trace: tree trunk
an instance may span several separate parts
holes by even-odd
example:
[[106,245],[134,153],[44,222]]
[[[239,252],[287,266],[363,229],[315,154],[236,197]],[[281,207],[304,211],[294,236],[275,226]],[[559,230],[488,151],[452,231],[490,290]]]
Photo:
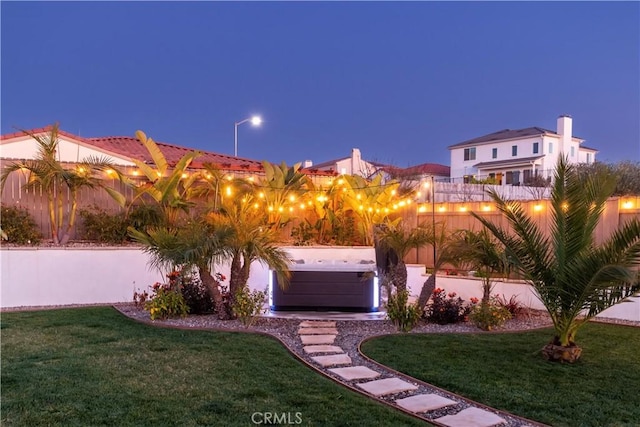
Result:
[[198,270],[202,283],[203,283],[213,299],[218,317],[218,319],[223,320],[229,319],[229,313],[227,308],[224,303],[223,297],[221,291],[219,287],[219,283],[214,279],[209,270],[205,267],[198,266]]
[[398,292],[407,290],[407,272],[406,265],[402,259],[398,259],[397,263],[391,266],[390,270],[391,280],[393,284]]
[[232,259],[230,276],[229,287],[229,305],[232,317],[235,318],[233,311],[233,307],[235,306],[237,293],[245,287],[248,280],[250,269],[250,260],[244,259],[243,258],[241,253],[236,253]]
[[436,273],[432,273],[424,283],[421,290],[417,303],[420,310],[424,310],[427,303],[432,294],[435,289],[436,285]]

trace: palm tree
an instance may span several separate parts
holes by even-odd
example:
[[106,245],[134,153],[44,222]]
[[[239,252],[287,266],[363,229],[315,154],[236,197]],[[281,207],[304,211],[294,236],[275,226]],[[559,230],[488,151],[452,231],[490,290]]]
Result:
[[301,164],[299,163],[289,167],[283,162],[279,165],[272,164],[266,161],[262,163],[265,171],[265,176],[257,184],[267,206],[269,224],[276,228],[280,227],[282,223],[287,221],[290,216],[288,210],[283,209],[283,206],[288,203],[294,203],[312,187],[312,183],[308,176],[300,171]]
[[230,304],[233,307],[237,293],[246,287],[250,272],[251,262],[258,261],[267,265],[278,274],[278,282],[284,285],[288,283],[289,271],[288,267],[290,262],[286,251],[277,246],[278,240],[278,230],[274,229],[267,224],[263,214],[254,210],[253,203],[253,196],[249,193],[238,196],[234,199],[225,199],[219,210],[210,212],[206,217],[206,222],[216,228],[227,230],[225,237],[221,240],[221,244],[231,259],[231,266],[229,286]]
[[553,219],[548,237],[518,203],[504,200],[494,191],[488,192],[513,229],[512,233],[473,213],[504,245],[517,266],[531,284],[550,315],[556,332],[554,338],[543,350],[543,356],[550,360],[576,361],[580,356],[581,350],[575,343],[576,333],[586,322],[606,309],[640,291],[640,281],[636,267],[640,262],[640,221],[633,219],[627,222],[602,243],[596,245],[594,233],[605,207],[606,199],[615,191],[616,179],[610,174],[598,172],[581,179],[574,166],[562,157],[557,164],[551,196],[550,208]]
[[186,154],[171,168],[164,155],[152,138],[148,138],[146,134],[139,130],[136,134],[137,139],[144,145],[152,159],[153,165],[148,164],[138,159],[131,159],[145,176],[148,181],[139,185],[130,181],[126,182],[135,189],[136,195],[132,201],[131,205],[144,195],[149,195],[160,207],[164,215],[166,223],[171,226],[175,226],[178,222],[181,213],[188,213],[193,204],[189,199],[189,189],[201,175],[197,173],[187,174],[187,169],[193,160],[202,154],[197,151],[190,152]]
[[460,239],[460,235],[463,231],[457,230],[452,232],[448,230],[446,224],[443,222],[435,225],[435,229],[431,230],[430,243],[434,248],[435,259],[434,260],[433,271],[423,284],[417,303],[419,308],[423,310],[436,287],[437,272],[444,265],[450,263],[454,263],[456,259],[456,252],[454,249],[454,243]]
[[143,250],[151,256],[150,264],[162,272],[177,270],[189,270],[193,268],[197,269],[201,280],[214,302],[218,318],[224,320],[229,318],[229,309],[224,303],[220,285],[215,279],[212,273],[213,266],[220,263],[229,256],[228,249],[221,244],[229,231],[222,228],[215,228],[204,222],[190,222],[178,228],[170,227],[151,228],[144,232],[129,227],[128,231],[134,240],[143,245]]
[[482,279],[483,296],[482,301],[484,304],[489,303],[492,290],[492,278],[497,274],[508,274],[510,263],[503,246],[493,235],[488,232],[485,227],[481,231],[463,230],[458,238],[452,242],[450,250],[457,255],[454,260],[456,265],[464,265],[470,269],[476,271],[476,275]]
[[392,253],[396,259],[392,260],[388,273],[388,281],[394,285],[399,292],[406,291],[407,287],[407,271],[404,259],[411,249],[416,249],[431,242],[431,234],[429,229],[423,225],[411,229],[405,228],[401,222],[396,224],[386,224],[378,228],[377,235],[379,241],[382,248]]
[[[83,160],[73,167],[65,167],[58,159],[58,123],[52,126],[50,131],[46,136],[38,135],[28,131],[22,131],[37,142],[38,151],[34,159],[11,163],[3,170],[0,178],[1,186],[3,190],[9,175],[15,172],[20,171],[28,173],[27,182],[23,188],[30,190],[41,189],[47,198],[48,213],[52,238],[54,245],[64,245],[69,241],[76,219],[78,191],[83,188],[104,188],[119,204],[124,205],[124,197],[114,189],[103,185],[103,180],[98,177],[100,172],[111,171],[121,178],[121,174],[110,159],[92,156]],[[68,216],[64,213],[65,202],[64,191],[65,187],[68,191],[70,207]]]

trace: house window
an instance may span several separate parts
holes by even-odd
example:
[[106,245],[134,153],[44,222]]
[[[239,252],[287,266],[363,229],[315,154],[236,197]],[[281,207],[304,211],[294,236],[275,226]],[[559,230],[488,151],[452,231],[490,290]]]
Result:
[[512,146],[512,156],[517,156],[517,147],[518,149],[517,145],[513,145],[515,146]]
[[591,163],[591,153],[587,153],[586,156],[586,163]]
[[466,161],[471,160],[475,160],[476,158],[476,148],[474,147],[472,148],[470,148],[464,149],[464,160]]
[[505,175],[505,181],[507,185],[512,184],[513,182],[513,172],[511,171],[507,171]]
[[506,178],[505,180],[506,184],[517,185],[515,186],[520,185],[520,171],[507,171],[506,174]]
[[492,158],[495,159],[497,158],[497,153],[498,149],[497,148],[493,148],[492,151]]
[[573,157],[575,156],[575,148],[576,147],[572,146],[570,148],[570,156]]
[[553,153],[553,143],[549,143],[549,151],[548,149],[549,154]]
[[533,145],[533,154],[538,154],[539,152],[539,144],[538,142],[534,142]]

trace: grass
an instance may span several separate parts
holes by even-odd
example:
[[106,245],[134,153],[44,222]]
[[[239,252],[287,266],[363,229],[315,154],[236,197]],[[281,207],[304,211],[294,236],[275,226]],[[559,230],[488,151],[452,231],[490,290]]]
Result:
[[275,340],[261,335],[156,328],[134,322],[109,307],[86,308],[2,314],[2,373],[1,425],[6,426],[40,426],[44,425],[87,426],[116,425],[120,426],[197,425],[249,426],[265,420],[263,413],[288,414],[288,422],[300,425],[346,426],[375,425],[414,426],[423,423],[343,388],[302,365]]
[[590,323],[579,331],[577,339],[583,350],[581,359],[574,365],[551,363],[542,359],[540,350],[552,337],[552,329],[547,329],[522,333],[480,334],[395,335],[374,339],[363,344],[363,353],[379,362],[424,381],[483,403],[524,417],[555,426],[640,426],[640,398],[638,392],[640,381],[640,328],[604,324]]

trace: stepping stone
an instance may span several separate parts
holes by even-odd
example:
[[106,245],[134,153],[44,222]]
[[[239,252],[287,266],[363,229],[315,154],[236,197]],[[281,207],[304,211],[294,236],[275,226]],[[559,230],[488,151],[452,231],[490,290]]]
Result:
[[479,408],[475,408],[468,408],[454,415],[449,415],[436,419],[437,422],[450,427],[489,427],[501,424],[506,423],[504,419],[493,413]]
[[371,379],[379,376],[381,374],[367,367],[363,366],[353,366],[349,367],[337,368],[329,369],[330,372],[334,373],[339,376],[346,380],[367,379]]
[[336,355],[318,356],[310,358],[323,367],[338,365],[352,364],[352,362],[349,356],[345,354],[338,354]]
[[380,396],[408,391],[412,391],[418,389],[418,386],[412,384],[397,378],[388,378],[384,379],[369,382],[357,384],[357,386],[363,389],[374,396]]
[[415,413],[426,412],[457,404],[457,402],[435,394],[420,394],[396,400],[395,403],[407,410]]
[[306,353],[344,353],[343,349],[337,346],[331,345],[309,345],[309,346],[302,347]]
[[333,344],[337,335],[300,335],[301,340],[304,345],[329,344]]
[[337,329],[335,328],[301,328],[297,331],[299,335],[322,334],[333,334],[337,335],[338,333]]
[[302,328],[315,327],[336,327],[336,321],[302,321],[299,326]]

